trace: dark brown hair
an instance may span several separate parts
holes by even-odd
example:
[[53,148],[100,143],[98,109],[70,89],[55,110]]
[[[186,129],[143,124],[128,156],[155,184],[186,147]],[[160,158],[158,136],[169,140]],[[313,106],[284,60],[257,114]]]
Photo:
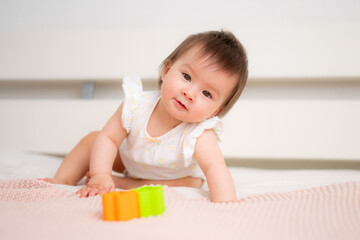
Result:
[[214,64],[218,65],[221,69],[226,71],[231,75],[237,75],[237,82],[233,90],[230,95],[225,101],[222,106],[222,108],[216,116],[223,117],[234,105],[240,96],[245,86],[248,76],[248,62],[246,52],[239,40],[230,32],[226,31],[210,31],[197,34],[191,35],[182,42],[161,64],[159,68],[160,75],[159,80],[160,87],[162,83],[161,75],[165,66],[175,63],[186,51],[195,46],[201,46],[201,56],[207,56],[210,58],[214,59]]

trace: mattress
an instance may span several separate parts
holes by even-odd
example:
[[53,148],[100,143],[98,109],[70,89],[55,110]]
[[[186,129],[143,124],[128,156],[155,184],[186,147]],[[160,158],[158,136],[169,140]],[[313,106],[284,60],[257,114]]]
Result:
[[210,203],[208,188],[198,189],[183,187],[165,187],[166,209],[164,215],[121,222],[106,222],[102,220],[101,196],[80,199],[75,193],[83,185],[84,180],[76,186],[56,185],[36,180],[36,178],[50,177],[54,175],[62,159],[57,157],[28,153],[0,151],[0,231],[6,239],[40,239],[45,237],[52,239],[63,239],[71,236],[75,239],[98,239],[103,236],[112,239],[120,237],[126,239],[160,239],[164,238],[179,239],[189,238],[212,239],[239,239],[242,235],[244,239],[318,239],[360,239],[360,171],[354,170],[271,170],[230,167],[235,183],[238,200],[231,203]]

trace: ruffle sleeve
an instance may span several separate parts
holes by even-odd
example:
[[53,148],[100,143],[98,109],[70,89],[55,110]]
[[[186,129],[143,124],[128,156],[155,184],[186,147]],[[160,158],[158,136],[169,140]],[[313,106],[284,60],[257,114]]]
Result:
[[221,120],[217,117],[212,117],[212,118],[205,120],[197,125],[184,141],[183,148],[184,163],[185,167],[186,167],[190,165],[193,159],[193,155],[195,150],[195,146],[197,138],[206,130],[213,130],[216,136],[218,141],[221,141],[223,134],[223,124]]
[[123,101],[122,118],[122,123],[124,128],[126,129],[127,133],[129,133],[131,126],[136,110],[138,107],[138,102],[137,100],[141,97],[143,90],[141,80],[139,77],[124,77],[122,85],[125,96],[124,103]]

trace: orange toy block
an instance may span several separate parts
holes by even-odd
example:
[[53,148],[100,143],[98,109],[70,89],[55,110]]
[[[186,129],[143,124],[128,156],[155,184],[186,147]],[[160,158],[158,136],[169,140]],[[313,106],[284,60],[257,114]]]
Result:
[[140,217],[139,210],[138,194],[137,191],[132,190],[126,191],[110,192],[102,195],[103,209],[103,214],[104,220],[109,221],[126,221],[131,219]]

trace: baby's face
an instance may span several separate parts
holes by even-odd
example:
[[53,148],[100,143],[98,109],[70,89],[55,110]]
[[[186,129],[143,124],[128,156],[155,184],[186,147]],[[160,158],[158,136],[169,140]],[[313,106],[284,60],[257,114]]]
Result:
[[197,55],[200,49],[199,47],[194,47],[189,50],[174,63],[169,66],[165,66],[162,74],[161,99],[168,113],[172,115],[177,121],[194,122],[199,122],[216,115],[221,109],[224,102],[228,97],[235,86],[236,82],[236,76],[230,76],[227,72],[220,69],[216,64],[212,64],[211,60],[205,57],[199,58]]

